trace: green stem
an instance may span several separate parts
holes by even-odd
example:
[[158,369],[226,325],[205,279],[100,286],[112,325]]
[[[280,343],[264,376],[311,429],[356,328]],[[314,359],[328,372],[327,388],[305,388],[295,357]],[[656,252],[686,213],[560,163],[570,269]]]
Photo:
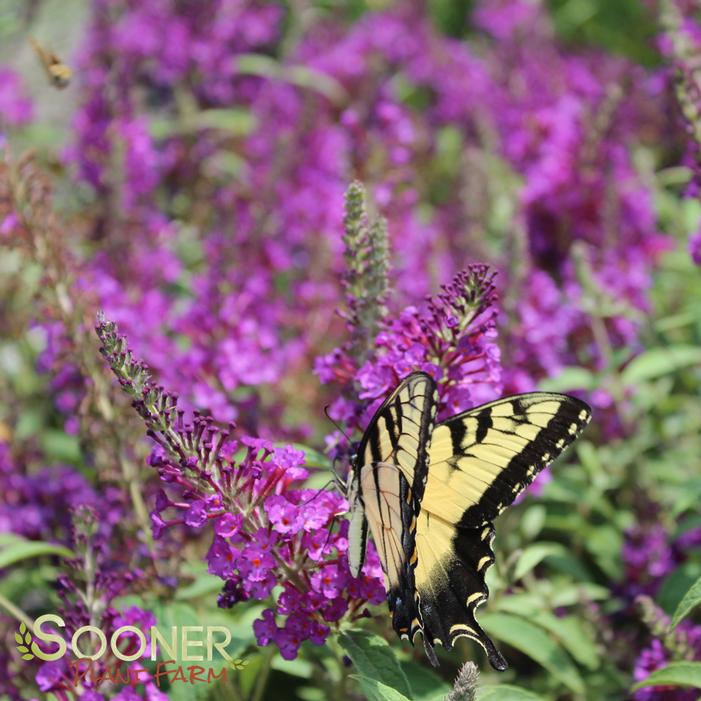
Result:
[[267,686],[268,679],[271,671],[272,660],[275,653],[272,648],[269,648],[264,651],[262,667],[258,675],[253,689],[249,698],[249,701],[261,701]]
[[0,607],[4,608],[12,617],[25,624],[30,631],[33,627],[33,621],[20,609],[4,596],[0,593]]
[[226,684],[217,687],[216,697],[228,701],[231,699],[234,701],[244,701],[244,698],[238,679],[232,675],[237,671],[232,667],[227,669]]

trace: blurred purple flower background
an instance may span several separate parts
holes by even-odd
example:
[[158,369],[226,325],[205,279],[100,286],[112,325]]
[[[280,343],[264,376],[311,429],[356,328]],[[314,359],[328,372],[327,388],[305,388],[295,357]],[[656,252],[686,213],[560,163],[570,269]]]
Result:
[[[425,370],[439,383],[439,419],[507,394],[540,389],[572,393],[592,403],[596,418],[571,460],[540,477],[523,500],[500,519],[484,627],[507,647],[513,669],[503,681],[484,674],[484,683],[521,686],[538,699],[627,698],[646,700],[696,698],[683,679],[634,690],[633,686],[672,664],[701,665],[701,640],[692,607],[673,625],[674,612],[701,572],[698,459],[701,449],[700,348],[701,180],[701,13],[687,0],[408,2],[85,0],[81,14],[61,20],[72,32],[47,32],[48,3],[32,1],[0,16],[0,200],[0,539],[0,549],[32,541],[73,551],[21,558],[0,569],[0,606],[11,656],[0,660],[0,692],[14,701],[50,691],[57,699],[178,698],[177,684],[162,689],[151,675],[139,688],[118,690],[104,681],[67,691],[65,663],[23,664],[12,649],[16,624],[58,607],[72,629],[96,621],[108,632],[122,626],[224,620],[262,680],[255,683],[242,672],[217,691],[239,700],[356,698],[370,694],[348,635],[388,631],[381,568],[372,545],[361,577],[349,573],[346,498],[326,482],[347,470],[354,445],[379,403],[411,370]],[[477,653],[466,643],[436,677],[390,638],[409,688],[447,690],[458,662]],[[68,88],[56,92],[25,40],[31,32],[72,67]]]

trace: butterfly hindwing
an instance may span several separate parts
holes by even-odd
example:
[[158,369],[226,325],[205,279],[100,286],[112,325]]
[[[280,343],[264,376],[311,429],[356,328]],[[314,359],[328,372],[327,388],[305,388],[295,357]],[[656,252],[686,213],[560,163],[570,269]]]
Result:
[[489,594],[484,577],[486,570],[494,561],[494,555],[490,545],[495,532],[492,523],[485,523],[482,528],[458,528],[423,509],[419,518],[417,533],[417,555],[418,561],[415,578],[422,623],[424,646],[439,644],[449,650],[458,637],[468,637],[479,643],[485,650],[493,667],[498,670],[507,669],[507,663],[490,639],[478,624],[475,615],[476,608],[487,600]]
[[384,573],[388,604],[392,615],[393,627],[401,639],[413,639],[413,634],[422,627],[418,600],[416,596],[415,571],[417,560],[415,543],[418,505],[404,474],[394,462],[364,465],[361,470],[361,489],[365,495],[365,512]]

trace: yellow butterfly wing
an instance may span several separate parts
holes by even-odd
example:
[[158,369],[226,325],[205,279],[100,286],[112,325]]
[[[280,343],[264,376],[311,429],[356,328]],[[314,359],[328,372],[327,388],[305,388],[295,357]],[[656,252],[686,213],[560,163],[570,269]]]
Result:
[[485,572],[494,561],[491,543],[494,533],[492,522],[581,432],[589,421],[592,412],[584,402],[568,396],[548,393],[533,393],[510,397],[482,406],[448,419],[434,428],[429,452],[428,477],[416,528],[416,555],[415,584],[422,624],[411,631],[411,638],[422,629],[425,644],[440,644],[449,649],[457,638],[464,636],[474,639],[485,649],[493,666],[502,671],[507,663],[475,620],[475,608],[488,599],[488,590],[484,580]]
[[[359,573],[364,557],[368,525],[381,561],[394,628],[400,637],[407,639],[421,624],[414,578],[416,563],[415,533],[426,477],[428,445],[433,428],[437,402],[436,383],[425,373],[413,373],[385,400],[371,421],[362,440],[349,480],[348,497],[352,513],[349,534],[348,558],[351,572],[355,577]],[[427,651],[433,662],[438,663],[432,650]]]

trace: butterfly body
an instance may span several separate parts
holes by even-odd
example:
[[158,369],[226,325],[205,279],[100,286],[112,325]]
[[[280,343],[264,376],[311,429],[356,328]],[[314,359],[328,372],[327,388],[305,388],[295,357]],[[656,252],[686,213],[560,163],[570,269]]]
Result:
[[590,419],[591,411],[583,401],[564,395],[537,392],[504,398],[435,423],[439,397],[434,379],[419,371],[405,378],[377,410],[363,437],[348,480],[347,493],[351,511],[349,535],[349,567],[356,577],[363,565],[368,529],[371,533],[382,564],[394,628],[400,637],[412,641],[422,631],[424,647],[433,665],[438,663],[432,646],[439,643],[449,650],[457,638],[467,636],[482,645],[495,669],[505,670],[507,663],[475,619],[475,609],[489,598],[484,573],[495,560],[491,545],[494,534],[493,520],[532,482],[535,477],[579,435]]

